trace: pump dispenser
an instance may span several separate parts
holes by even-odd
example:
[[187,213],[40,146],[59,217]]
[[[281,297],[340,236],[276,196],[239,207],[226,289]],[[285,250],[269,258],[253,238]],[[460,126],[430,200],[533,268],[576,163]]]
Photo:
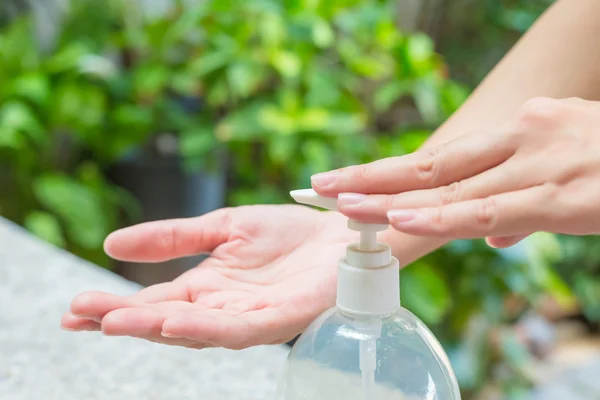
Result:
[[[400,305],[399,280],[399,261],[392,255],[390,246],[377,241],[377,233],[388,229],[388,224],[371,224],[348,220],[348,229],[360,232],[360,241],[347,246],[346,255],[339,261],[338,268],[336,306],[326,311],[311,324],[295,343],[289,355],[277,392],[276,400],[460,400],[458,385],[448,359],[441,345],[424,323]],[[337,199],[321,197],[312,189],[291,191],[292,198],[299,203],[337,211]]]

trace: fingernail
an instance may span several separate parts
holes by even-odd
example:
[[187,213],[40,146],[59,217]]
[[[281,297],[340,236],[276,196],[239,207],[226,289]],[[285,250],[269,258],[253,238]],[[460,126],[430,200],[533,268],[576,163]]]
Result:
[[161,336],[167,338],[182,338],[182,336],[179,336],[172,333],[166,332],[161,332]]
[[392,210],[387,213],[390,223],[395,224],[405,223],[413,221],[417,217],[417,213],[413,211],[401,210]]
[[76,331],[75,329],[67,328],[63,326],[60,326],[60,329],[66,331],[70,332],[74,332]]
[[339,171],[328,171],[330,172],[320,173],[312,176],[311,179],[311,183],[314,185],[318,187],[325,187],[329,185],[334,182],[339,174]]
[[367,196],[363,194],[351,193],[342,193],[340,194],[339,194],[338,198],[340,205],[347,206],[357,206],[361,204],[366,198]]

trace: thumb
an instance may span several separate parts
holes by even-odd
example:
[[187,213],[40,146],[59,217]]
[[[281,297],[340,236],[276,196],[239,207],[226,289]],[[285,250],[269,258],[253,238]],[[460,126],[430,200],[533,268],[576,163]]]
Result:
[[510,247],[518,243],[527,237],[529,235],[518,235],[520,236],[498,237],[486,237],[486,241],[489,246],[494,248],[501,249]]
[[221,209],[199,217],[183,219],[174,219],[143,223],[112,232],[105,240],[104,249],[109,256],[122,261],[139,262],[160,262],[183,257],[212,252],[215,248],[228,241],[229,231],[228,221],[231,210],[227,209]]

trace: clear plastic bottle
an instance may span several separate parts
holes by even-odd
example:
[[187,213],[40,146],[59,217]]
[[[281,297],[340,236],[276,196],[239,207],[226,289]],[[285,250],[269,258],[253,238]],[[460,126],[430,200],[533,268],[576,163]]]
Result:
[[[348,227],[361,232],[361,242],[349,245],[346,257],[340,261],[338,272],[338,292],[337,305],[320,315],[297,340],[288,357],[277,392],[276,400],[461,400],[458,385],[445,352],[430,330],[414,315],[400,306],[398,261],[392,257],[390,247],[376,241],[376,232],[387,229],[387,225],[365,224],[350,220]],[[312,189],[291,192],[296,202],[336,210],[336,200],[319,197]]]

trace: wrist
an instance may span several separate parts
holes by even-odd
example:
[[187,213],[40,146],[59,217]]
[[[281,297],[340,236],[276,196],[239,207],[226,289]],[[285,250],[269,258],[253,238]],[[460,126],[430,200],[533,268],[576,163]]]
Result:
[[387,243],[391,246],[393,255],[399,260],[401,268],[404,267],[422,257],[441,247],[450,242],[451,240],[444,238],[421,237],[408,235],[397,231],[391,228],[380,234],[379,241]]

